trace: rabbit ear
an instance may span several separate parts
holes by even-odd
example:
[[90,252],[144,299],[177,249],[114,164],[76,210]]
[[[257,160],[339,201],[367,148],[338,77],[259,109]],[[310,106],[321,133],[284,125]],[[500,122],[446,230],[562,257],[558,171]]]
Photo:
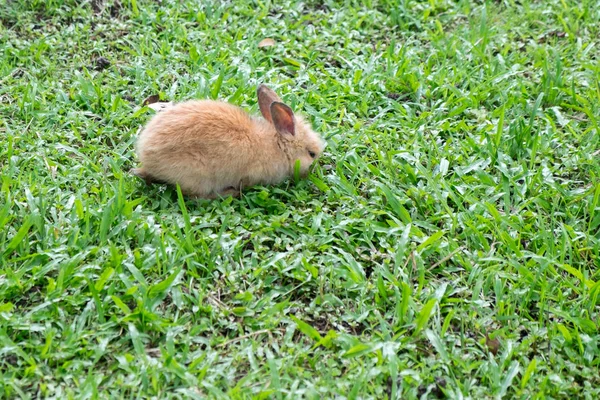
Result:
[[276,129],[279,134],[286,134],[294,136],[295,134],[295,119],[294,114],[291,108],[285,104],[280,102],[273,102],[270,107],[270,113],[272,117],[272,122]]
[[269,88],[266,85],[260,84],[257,90],[258,101],[260,110],[264,118],[269,122],[273,123],[270,109],[271,105],[275,102],[281,102],[281,100],[274,91]]

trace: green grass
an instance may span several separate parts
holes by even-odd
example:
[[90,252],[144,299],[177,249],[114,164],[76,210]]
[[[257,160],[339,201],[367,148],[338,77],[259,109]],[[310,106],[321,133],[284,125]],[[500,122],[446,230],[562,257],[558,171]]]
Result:
[[[154,1],[4,0],[0,14],[0,397],[109,398],[388,398],[598,398],[600,394],[600,231],[599,139],[600,97],[600,6],[594,1],[333,1],[230,2]],[[163,101],[218,97],[256,112],[255,87],[262,82],[269,84],[295,109],[302,110],[329,142],[325,153],[309,180],[247,190],[242,198],[196,202],[181,198],[173,188],[146,185],[126,172],[137,164],[133,149],[137,131],[152,114],[142,100],[157,93]],[[276,46],[258,49],[259,41],[274,37]]]

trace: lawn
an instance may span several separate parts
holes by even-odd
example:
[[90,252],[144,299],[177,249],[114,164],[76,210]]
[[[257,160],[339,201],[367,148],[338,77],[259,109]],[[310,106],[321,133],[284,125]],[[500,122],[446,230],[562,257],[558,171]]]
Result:
[[[414,398],[600,398],[600,136],[600,6],[597,1],[515,1],[387,0],[357,1],[3,0],[0,13],[0,398],[347,398],[351,399]],[[263,82],[275,89],[290,106],[307,117],[329,144],[308,179],[246,190],[240,199],[190,200],[165,185],[148,186],[127,172],[137,165],[134,146],[138,131],[153,113],[144,100],[179,101],[192,98],[220,98],[257,113],[256,86]]]

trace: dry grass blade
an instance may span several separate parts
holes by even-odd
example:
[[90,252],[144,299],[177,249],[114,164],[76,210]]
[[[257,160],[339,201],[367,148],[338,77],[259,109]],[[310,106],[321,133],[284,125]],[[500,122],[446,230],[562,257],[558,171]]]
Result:
[[262,40],[261,40],[258,45],[258,48],[264,48],[274,46],[276,43],[274,39],[270,38],[266,38]]

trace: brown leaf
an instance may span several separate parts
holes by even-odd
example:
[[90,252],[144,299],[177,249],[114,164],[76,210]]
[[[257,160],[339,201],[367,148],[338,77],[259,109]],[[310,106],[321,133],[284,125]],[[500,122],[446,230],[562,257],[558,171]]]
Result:
[[259,42],[258,47],[259,48],[270,47],[275,45],[276,43],[274,39],[270,38],[266,38]]
[[143,101],[142,106],[144,106],[159,102],[160,98],[158,94],[155,94],[148,97]]
[[103,57],[99,57],[94,60],[96,70],[101,71],[107,68],[111,65],[110,61],[107,58]]
[[562,31],[556,30],[548,32],[547,32],[543,34],[538,37],[538,43],[545,43],[550,37],[562,38],[566,37],[567,33]]
[[147,106],[157,112],[159,112],[163,111],[172,106],[173,106],[173,102],[158,102],[150,104]]
[[493,355],[497,355],[498,352],[500,348],[500,341],[496,338],[490,338],[486,333],[486,345],[488,349]]

